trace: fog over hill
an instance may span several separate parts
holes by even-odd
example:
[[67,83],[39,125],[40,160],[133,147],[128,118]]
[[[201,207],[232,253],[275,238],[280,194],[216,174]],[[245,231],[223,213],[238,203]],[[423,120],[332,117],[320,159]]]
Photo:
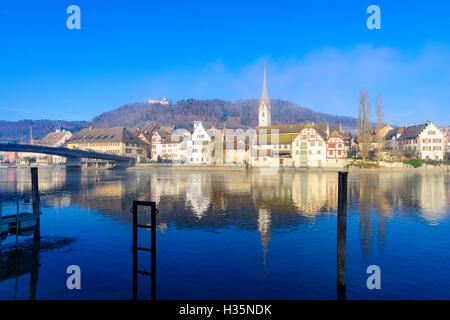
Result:
[[[47,134],[57,129],[66,129],[73,132],[89,126],[98,127],[124,126],[130,128],[143,125],[146,121],[152,121],[164,125],[171,125],[176,127],[189,129],[193,127],[193,122],[199,120],[221,127],[226,124],[228,128],[244,128],[257,126],[257,110],[259,99],[241,100],[234,102],[219,99],[207,100],[188,99],[178,101],[174,104],[170,105],[139,103],[128,104],[96,116],[90,121],[35,120],[22,120],[13,122],[7,121],[0,121],[0,142],[29,142],[31,125],[34,139],[41,139]],[[276,99],[271,99],[272,124],[289,124],[305,122],[328,122],[332,124],[341,124],[345,130],[352,130],[356,128],[357,122],[356,118],[316,112],[308,108],[301,107],[294,103]]]

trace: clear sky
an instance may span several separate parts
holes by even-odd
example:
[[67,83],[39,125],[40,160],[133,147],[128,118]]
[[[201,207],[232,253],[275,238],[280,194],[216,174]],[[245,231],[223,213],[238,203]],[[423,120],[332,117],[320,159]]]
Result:
[[[450,1],[383,1],[379,0],[363,1],[263,1],[199,1],[144,1],[46,0],[22,1],[3,0],[0,4],[0,120],[43,119],[89,120],[100,113],[128,103],[166,96],[174,101],[190,98],[206,99],[215,98],[232,100],[260,97],[264,59],[268,61],[268,97],[288,100],[317,111],[343,115],[357,116],[359,89],[364,86],[368,88],[373,110],[377,93],[383,94],[387,122],[395,124],[413,124],[431,120],[440,125],[450,125],[449,99],[450,85]],[[381,9],[381,30],[370,30],[366,27],[367,7],[376,3]],[[67,6],[77,4],[81,10],[81,30],[69,30],[66,26]]]

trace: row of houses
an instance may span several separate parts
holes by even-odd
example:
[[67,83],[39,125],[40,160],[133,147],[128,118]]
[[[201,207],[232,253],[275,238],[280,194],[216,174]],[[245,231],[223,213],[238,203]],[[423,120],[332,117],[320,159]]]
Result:
[[446,153],[450,153],[449,137],[450,139],[450,127],[438,127],[430,121],[426,123],[412,126],[406,126],[390,130],[384,138],[386,150],[401,151],[405,154],[427,160],[435,160],[442,161],[444,158]]
[[[103,128],[86,128],[73,134],[62,129],[49,134],[38,144],[55,147],[60,146],[135,157],[138,162],[157,161],[168,161],[195,164],[248,164],[258,166],[268,166],[277,165],[297,167],[319,167],[342,166],[349,151],[357,151],[358,139],[349,131],[344,131],[341,125],[332,125],[328,123],[315,123],[281,124],[271,125],[271,106],[267,91],[266,76],[265,68],[262,94],[258,108],[258,126],[254,129],[235,130],[224,127],[218,128],[212,125],[205,125],[200,121],[195,121],[192,131],[176,129],[172,126],[165,126],[149,121],[142,126],[129,129],[123,127]],[[388,125],[381,128],[382,146],[378,138],[377,130],[371,130],[370,148],[398,151],[413,157],[431,160],[443,160],[446,152],[450,152],[450,127],[439,128],[429,121],[424,124],[394,128]],[[42,155],[37,158],[39,162],[63,162],[63,158]],[[8,161],[12,161],[10,156]]]

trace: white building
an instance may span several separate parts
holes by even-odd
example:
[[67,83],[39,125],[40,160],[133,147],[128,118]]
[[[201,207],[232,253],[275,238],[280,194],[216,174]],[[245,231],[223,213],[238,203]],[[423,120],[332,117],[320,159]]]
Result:
[[322,167],[326,165],[326,152],[327,148],[326,135],[322,130],[315,128],[310,124],[307,124],[300,132],[297,137],[293,140],[292,145],[292,155],[294,163],[296,167]]
[[398,139],[398,145],[401,150],[422,159],[431,160],[443,160],[445,151],[444,148],[444,136],[437,126],[435,126],[430,120],[425,124],[423,124],[407,127]]
[[[44,138],[39,141],[38,145],[50,147],[61,147],[72,137],[72,133],[70,131],[57,129],[55,132],[48,133]],[[57,164],[66,162],[66,158],[61,156],[41,154],[34,154],[38,163],[52,163]]]
[[207,132],[204,128],[201,121],[194,121],[194,130],[190,141],[187,141],[187,147],[186,154],[187,162],[193,164],[207,164],[211,163],[212,159],[212,150],[214,146],[211,138]]

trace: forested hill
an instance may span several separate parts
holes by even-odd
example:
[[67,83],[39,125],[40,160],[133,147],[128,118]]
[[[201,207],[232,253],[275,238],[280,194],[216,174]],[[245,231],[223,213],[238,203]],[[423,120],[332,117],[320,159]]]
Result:
[[[189,99],[179,101],[172,105],[137,103],[126,105],[104,113],[94,118],[91,122],[85,121],[24,120],[12,122],[8,121],[0,121],[0,142],[13,142],[26,143],[30,141],[30,125],[32,129],[34,139],[41,139],[47,134],[58,129],[64,129],[75,132],[89,126],[98,127],[125,126],[129,128],[141,126],[149,120],[164,125],[170,125],[179,128],[192,129],[194,121],[201,120],[207,125],[213,124],[221,128],[225,123],[228,128],[244,128],[257,126],[257,113],[258,99],[244,100],[233,102],[218,99],[206,100]],[[341,124],[345,130],[356,129],[357,119],[350,117],[346,117],[316,112],[287,101],[272,99],[271,104],[272,124],[288,124],[304,122],[328,122],[332,124]]]
[[9,121],[0,120],[0,142],[7,142],[28,143],[30,140],[30,125],[32,129],[33,139],[37,140],[42,138],[50,132],[52,132],[58,129],[65,129],[73,132],[78,131],[85,127],[89,126],[89,122],[83,121],[66,121],[44,120],[31,120]]
[[[131,127],[139,126],[149,120],[162,124],[186,128],[192,127],[193,121],[200,120],[210,124],[221,126],[225,124],[230,128],[255,127],[257,124],[257,108],[259,100],[255,99],[251,100],[241,100],[234,103],[229,101],[215,99],[213,100],[203,100],[189,99],[179,101],[172,105],[137,103],[126,105],[100,115],[92,119],[92,126],[97,127],[122,126]],[[342,124],[344,129],[356,129],[357,119],[355,118],[316,112],[287,101],[272,99],[271,104],[272,124],[288,124],[304,122],[328,122],[331,124]]]

